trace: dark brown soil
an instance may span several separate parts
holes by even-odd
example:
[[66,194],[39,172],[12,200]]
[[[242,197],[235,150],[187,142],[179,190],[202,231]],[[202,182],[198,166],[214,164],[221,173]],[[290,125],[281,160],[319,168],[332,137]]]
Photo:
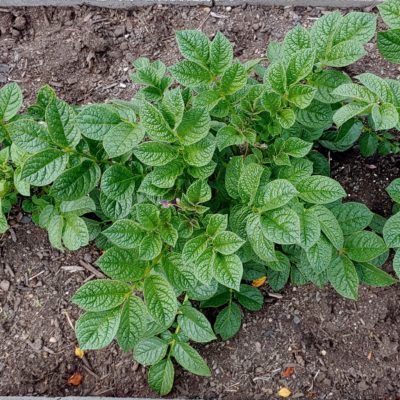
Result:
[[[280,387],[290,387],[292,398],[354,400],[400,399],[399,335],[400,331],[400,291],[398,286],[385,289],[361,288],[359,302],[344,301],[329,288],[322,290],[308,286],[298,288],[288,287],[279,300],[266,294],[266,304],[261,312],[245,314],[243,329],[232,341],[213,343],[199,348],[213,369],[212,379],[200,378],[178,371],[173,397],[188,398],[261,399],[274,398]],[[0,82],[19,81],[29,102],[33,100],[35,90],[45,83],[53,84],[62,98],[72,102],[102,101],[114,97],[129,98],[135,90],[128,77],[131,61],[140,56],[159,58],[169,64],[177,59],[173,33],[175,29],[200,28],[210,35],[220,30],[234,42],[236,55],[244,59],[260,56],[270,40],[279,39],[298,22],[308,25],[325,11],[321,9],[240,7],[234,8],[192,8],[159,6],[128,11],[117,11],[86,8],[0,9]],[[72,294],[92,274],[80,262],[93,263],[97,256],[95,248],[87,248],[73,254],[63,254],[51,249],[44,232],[30,224],[28,216],[15,216],[13,229],[0,240],[0,395],[50,395],[153,396],[146,384],[144,369],[133,362],[130,354],[124,354],[113,345],[103,351],[87,352],[84,362],[74,355],[76,341],[72,325],[80,313],[69,301]],[[365,160],[354,151],[335,156],[332,164],[333,175],[339,179],[354,200],[364,201],[375,211],[389,214],[391,204],[384,189],[392,179],[399,176],[399,159],[392,157]],[[400,71],[381,61],[371,44],[371,56],[355,65],[350,72],[355,74],[367,68],[379,74],[398,76]],[[67,384],[68,378],[76,371],[83,375],[83,383],[76,387]],[[290,378],[282,378],[281,372],[292,366],[295,372]]]

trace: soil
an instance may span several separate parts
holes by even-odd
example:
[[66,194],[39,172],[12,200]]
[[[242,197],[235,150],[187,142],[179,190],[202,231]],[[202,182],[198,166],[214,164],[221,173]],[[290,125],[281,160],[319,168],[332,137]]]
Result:
[[[175,388],[170,397],[187,398],[256,399],[275,398],[280,387],[290,387],[292,398],[353,400],[358,399],[400,399],[400,337],[400,292],[398,286],[383,289],[361,288],[359,302],[344,300],[329,288],[321,290],[311,286],[297,287],[288,286],[278,300],[265,289],[266,304],[259,313],[245,313],[242,331],[232,340],[198,347],[213,369],[211,379],[195,377],[178,369]],[[27,103],[33,100],[35,91],[45,83],[50,83],[62,98],[75,103],[103,101],[115,97],[128,99],[136,89],[129,81],[130,63],[139,56],[159,58],[170,65],[178,57],[173,35],[175,29],[200,28],[210,35],[220,30],[235,44],[235,54],[243,59],[261,56],[270,40],[279,39],[298,22],[308,25],[327,10],[319,8],[262,8],[258,7],[196,8],[158,6],[124,11],[84,7],[62,8],[0,9],[0,83],[15,81],[21,83]],[[134,362],[130,354],[123,354],[114,344],[105,350],[87,353],[83,360],[74,355],[76,343],[73,327],[80,311],[70,303],[70,297],[81,284],[94,276],[86,265],[93,264],[97,256],[96,249],[89,247],[74,253],[60,253],[51,248],[44,232],[31,223],[28,215],[14,215],[12,230],[0,239],[0,395],[36,395],[59,396],[73,395],[132,396],[155,396],[147,387],[144,369]],[[364,201],[374,211],[389,215],[391,203],[384,189],[391,180],[400,175],[400,158],[394,157],[363,159],[353,150],[344,154],[334,155],[332,171],[348,192],[350,199]],[[371,43],[368,57],[350,68],[352,75],[367,69],[382,75],[399,77],[399,70],[382,61]],[[74,373],[80,373],[84,380],[77,386],[66,383]],[[282,373],[289,367],[294,368],[294,374],[284,379]]]

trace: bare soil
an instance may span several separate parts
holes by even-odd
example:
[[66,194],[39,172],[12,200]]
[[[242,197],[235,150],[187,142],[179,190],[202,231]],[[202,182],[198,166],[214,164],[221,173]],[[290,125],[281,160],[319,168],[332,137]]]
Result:
[[[213,375],[210,379],[195,377],[178,369],[175,388],[171,397],[217,399],[274,399],[280,387],[289,387],[293,398],[353,400],[400,399],[400,291],[398,286],[382,289],[361,288],[359,302],[345,301],[328,288],[322,290],[309,286],[295,288],[288,286],[280,298],[271,297],[265,287],[266,302],[262,312],[245,314],[243,328],[237,337],[227,342],[218,342],[198,347],[212,367]],[[280,38],[297,23],[309,25],[326,10],[317,8],[262,8],[258,7],[196,8],[158,6],[127,11],[84,7],[62,8],[0,9],[0,84],[11,80],[21,83],[27,103],[33,100],[35,91],[46,82],[53,85],[61,97],[74,103],[103,101],[115,97],[128,99],[136,90],[129,80],[130,63],[139,56],[159,58],[170,65],[178,56],[174,40],[174,29],[199,28],[211,35],[220,30],[235,44],[235,54],[243,59],[261,56],[269,41]],[[155,396],[147,387],[144,369],[134,362],[130,354],[124,354],[114,345],[102,351],[88,352],[83,361],[74,355],[76,341],[72,326],[80,311],[70,303],[71,294],[85,281],[94,277],[81,263],[93,263],[98,255],[96,249],[90,247],[75,253],[60,253],[51,248],[44,232],[34,226],[27,215],[18,214],[12,218],[13,229],[0,239],[0,395],[41,395],[56,396],[79,395],[128,396]],[[332,157],[332,174],[344,185],[351,199],[363,201],[376,212],[390,214],[391,203],[384,189],[390,181],[400,175],[400,158],[394,157],[362,159],[355,150]],[[385,76],[399,77],[399,69],[382,61],[372,43],[368,48],[370,55],[348,70],[354,75],[366,69]],[[67,383],[69,377],[77,371],[84,377],[82,383],[76,387]],[[294,367],[294,374],[285,379],[281,373],[289,367]]]

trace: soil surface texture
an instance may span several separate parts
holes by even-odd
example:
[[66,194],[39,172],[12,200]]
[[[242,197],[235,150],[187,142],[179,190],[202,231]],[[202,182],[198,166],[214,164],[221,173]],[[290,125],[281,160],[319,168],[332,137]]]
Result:
[[[291,398],[354,400],[400,400],[400,286],[381,289],[361,288],[359,302],[343,300],[330,287],[320,290],[311,286],[294,288],[290,286],[277,296],[264,289],[266,300],[263,310],[257,313],[245,313],[242,330],[233,340],[198,346],[214,373],[211,378],[202,378],[177,370],[175,389],[170,397],[216,399],[274,399],[282,386],[292,391]],[[0,84],[15,80],[22,86],[27,103],[34,100],[35,92],[45,83],[51,84],[63,99],[76,103],[96,102],[114,98],[130,99],[136,88],[128,81],[132,60],[140,56],[159,58],[169,65],[178,58],[173,30],[188,28],[201,29],[210,36],[220,30],[235,44],[235,54],[243,60],[263,55],[268,41],[281,39],[297,22],[309,26],[327,10],[319,8],[203,7],[194,8],[157,6],[126,11],[85,7],[61,8],[0,9]],[[45,233],[31,223],[28,215],[17,213],[12,220],[12,229],[0,239],[0,395],[36,395],[59,396],[73,395],[130,396],[154,396],[147,386],[144,369],[113,345],[101,351],[87,352],[83,360],[74,355],[76,340],[72,327],[80,312],[70,301],[72,294],[84,281],[95,278],[91,268],[98,255],[96,249],[89,247],[74,253],[61,253],[51,248]],[[384,189],[392,179],[400,176],[400,158],[393,157],[362,159],[355,149],[346,153],[332,156],[332,174],[342,183],[352,200],[364,201],[374,211],[388,215],[392,205]],[[390,77],[400,77],[399,68],[381,61],[373,43],[368,46],[369,56],[351,67],[348,72],[355,75],[366,70]],[[82,382],[77,387],[67,382],[75,372],[82,376]]]

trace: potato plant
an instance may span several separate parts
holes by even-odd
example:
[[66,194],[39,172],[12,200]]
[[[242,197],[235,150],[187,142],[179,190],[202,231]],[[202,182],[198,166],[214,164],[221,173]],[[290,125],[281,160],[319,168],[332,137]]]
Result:
[[[141,58],[135,61],[132,80],[141,87],[131,101],[113,100],[107,103],[75,107],[58,98],[48,85],[39,90],[36,102],[23,114],[17,114],[22,104],[22,93],[16,84],[6,85],[0,92],[0,137],[3,143],[0,159],[0,197],[5,200],[13,188],[26,198],[22,207],[31,213],[35,222],[47,230],[51,244],[59,250],[76,250],[92,241],[104,251],[96,264],[108,278],[87,282],[76,292],[72,301],[86,311],[76,323],[76,332],[81,349],[101,349],[116,339],[123,351],[132,351],[135,360],[148,367],[148,384],[163,396],[172,390],[176,364],[197,375],[210,376],[210,369],[192,343],[207,343],[217,338],[230,339],[241,329],[242,308],[254,311],[262,309],[263,293],[249,282],[266,276],[271,290],[279,291],[289,282],[294,285],[312,283],[320,287],[330,284],[341,296],[356,300],[360,283],[376,286],[391,285],[398,281],[380,268],[393,248],[400,248],[400,213],[385,221],[359,202],[343,202],[347,194],[339,183],[330,177],[329,163],[320,148],[343,152],[358,143],[364,155],[397,151],[392,130],[399,129],[400,83],[367,73],[351,78],[341,69],[366,56],[364,45],[375,36],[376,15],[354,11],[344,16],[335,11],[320,18],[309,30],[299,25],[292,29],[281,43],[270,43],[267,51],[268,67],[261,58],[243,63],[234,59],[232,45],[220,32],[211,40],[198,30],[177,31],[176,38],[183,60],[167,68],[162,62]],[[390,0],[379,7],[385,21],[395,30],[400,0]],[[400,184],[396,180],[388,188],[389,195],[400,204]],[[213,326],[202,311],[209,307],[219,310]],[[395,254],[395,271],[400,274],[400,255]],[[5,230],[5,218],[0,216],[0,229]],[[388,58],[387,44],[379,49]]]

